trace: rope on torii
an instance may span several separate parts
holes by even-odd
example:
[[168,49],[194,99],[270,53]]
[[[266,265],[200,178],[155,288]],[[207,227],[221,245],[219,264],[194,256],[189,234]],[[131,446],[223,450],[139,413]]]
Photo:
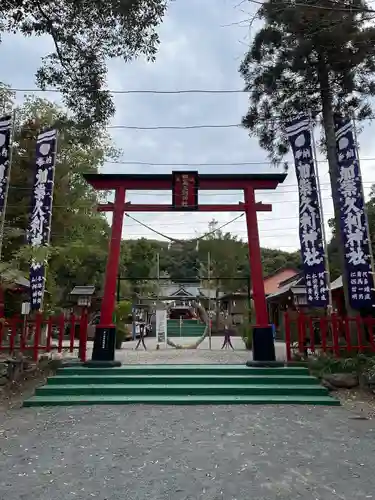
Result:
[[[169,236],[160,232],[148,225],[140,221],[127,213],[125,213],[125,216],[131,219],[135,222],[155,233],[167,239],[171,242],[185,244],[187,240],[180,240]],[[199,237],[189,240],[188,239],[189,243],[196,242],[196,249],[198,251],[199,241],[212,234],[218,231],[239,219],[245,215],[242,213],[239,215],[215,229],[206,233]]]

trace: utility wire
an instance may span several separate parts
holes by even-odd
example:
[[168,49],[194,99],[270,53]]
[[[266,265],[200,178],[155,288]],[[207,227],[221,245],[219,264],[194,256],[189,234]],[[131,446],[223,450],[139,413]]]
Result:
[[[254,161],[232,162],[195,163],[193,162],[180,163],[160,162],[133,161],[107,160],[104,162],[109,164],[132,165],[155,166],[202,166],[200,167],[209,166],[237,166],[264,165],[273,166],[272,161]],[[375,161],[375,157],[366,157],[362,158],[358,158],[360,162],[367,161]],[[328,160],[317,160],[316,163],[328,163]],[[282,162],[275,165],[281,167]]]
[[[285,184],[280,184],[275,190],[259,189],[256,190],[257,194],[266,195],[275,195],[289,193],[297,193],[298,185],[295,183],[289,183]],[[240,189],[228,191],[214,193],[209,191],[219,191],[217,190],[201,190],[198,188],[199,197],[207,197],[236,196],[243,193]],[[160,196],[165,197],[169,196],[162,192],[156,191],[147,192],[140,189],[132,189],[128,191],[132,194],[130,195],[153,196]],[[8,189],[18,191],[32,191],[33,187],[14,186],[10,185]],[[331,182],[321,182],[320,185],[324,186],[324,190],[328,190],[331,186]],[[371,186],[375,184],[375,180],[371,180],[363,181],[362,184]],[[167,190],[170,196],[171,196],[170,190]],[[76,208],[73,204],[71,208]],[[88,205],[82,205],[83,208]],[[293,188],[291,189],[284,189],[286,188]]]
[[[89,207],[86,205],[79,206],[79,205],[68,207],[65,205],[60,205],[54,204],[52,208],[64,208],[68,210],[75,210],[82,209],[91,212],[95,210],[95,206],[93,207]],[[285,199],[281,200],[269,200],[264,203],[269,203],[272,205],[282,204],[289,203],[299,203],[298,199]],[[207,195],[210,196],[220,197],[221,196],[235,196],[235,194],[224,193],[221,195],[217,195],[208,193]],[[19,208],[21,204],[13,205],[8,203],[7,208]],[[323,197],[322,200],[327,201],[332,199],[331,195],[327,197]],[[238,208],[238,205],[233,201],[233,208]],[[159,193],[159,196],[166,196]],[[296,195],[299,194],[295,190]],[[164,212],[164,209],[159,212]],[[220,201],[218,204],[222,204]],[[265,195],[263,192],[263,196]],[[149,196],[153,196],[153,194]],[[143,204],[145,203],[140,203]]]
[[[371,13],[375,14],[375,10],[364,7],[365,8],[360,8],[349,6],[350,5],[341,7],[337,6],[337,3],[331,2],[335,4],[332,7],[313,4],[302,3],[292,1],[288,6],[288,2],[272,2],[271,6],[275,6],[279,5],[285,9],[290,7],[294,8],[299,7],[307,9],[322,10],[338,12],[344,12],[348,13],[352,12],[359,13]],[[263,6],[268,2],[263,2],[259,0],[246,0],[251,3]]]
[[135,221],[140,225],[161,236],[173,242],[180,243],[186,243],[186,241],[189,241],[189,243],[193,243],[203,239],[208,236],[215,233],[223,228],[228,225],[232,223],[244,215],[243,213],[229,221],[217,228],[212,231],[210,231],[199,237],[192,239],[194,240],[179,240],[162,233],[156,230],[150,226],[142,222],[126,213],[125,212],[125,216]]

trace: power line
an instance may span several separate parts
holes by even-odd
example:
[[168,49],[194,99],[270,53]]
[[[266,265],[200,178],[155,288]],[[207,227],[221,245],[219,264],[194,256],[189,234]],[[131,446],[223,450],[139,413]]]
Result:
[[[298,214],[293,216],[283,217],[277,217],[277,219],[274,217],[262,218],[258,218],[258,223],[261,223],[269,221],[275,222],[289,220],[299,220]],[[183,225],[186,226],[186,221],[175,221],[172,223],[154,223],[158,227],[162,227],[179,226]],[[125,219],[124,223],[125,227],[138,227],[140,223],[134,224],[128,224]],[[207,226],[208,225],[207,221],[194,221],[194,226],[198,225],[203,224]],[[263,230],[268,232],[268,230],[272,231],[275,229],[282,230],[283,228],[276,227],[278,228],[267,228]],[[8,220],[6,223],[7,226],[14,226]],[[227,221],[216,221],[220,224],[225,224]],[[333,217],[333,213],[329,214],[324,214]],[[67,228],[64,232],[68,232]],[[294,229],[292,228],[285,228],[288,229]]]
[[[202,166],[200,167],[209,166],[257,166],[264,165],[273,166],[272,161],[258,161],[252,162],[248,161],[238,162],[219,162],[207,163],[191,162],[181,163],[159,162],[133,161],[107,160],[104,162],[109,164],[132,165],[155,166]],[[360,162],[365,161],[375,161],[375,157],[366,157],[362,158],[358,158]],[[328,160],[317,160],[316,163],[328,163]],[[279,167],[280,165],[285,162],[280,162]]]
[[[296,187],[298,190],[298,185],[295,183],[290,183],[286,184],[280,184],[277,189],[273,190],[260,189],[255,192],[263,195],[265,194],[274,195],[288,193],[296,193]],[[243,191],[239,190],[241,189],[231,190],[232,192],[224,191],[226,192],[214,193],[210,192],[210,190],[200,190],[198,187],[199,197],[212,196],[234,196]],[[157,191],[152,191],[134,190],[130,189],[129,192],[133,195],[137,194],[143,196],[161,196],[165,197],[169,196],[164,193]],[[22,190],[31,192],[33,188],[31,187],[14,186],[10,185],[9,189],[18,191]],[[331,182],[321,182],[320,185],[324,186],[324,190],[328,190],[331,185]],[[375,180],[371,180],[363,181],[362,184],[371,186],[375,184]],[[172,196],[171,190],[166,190],[171,196]],[[284,188],[292,188],[291,190]],[[72,208],[76,208],[73,205]]]
[[[92,212],[96,208],[90,208],[85,205],[86,206],[76,206],[68,207],[65,205],[53,205],[53,208],[64,208],[69,210],[69,209],[73,210],[82,209]],[[267,203],[274,205],[282,203],[282,204],[289,203],[299,203],[299,199],[292,200],[286,199],[282,199],[284,200],[278,200],[266,202]],[[7,208],[19,208],[19,204],[17,205],[13,205],[9,204],[11,205],[7,205]],[[328,200],[332,200],[332,198],[330,197],[324,197],[321,199],[325,201]],[[233,208],[238,208],[238,205],[235,203],[233,203]],[[161,210],[160,212],[161,214],[165,211]],[[222,203],[218,203],[219,206]],[[216,195],[211,195],[214,196],[218,196]],[[167,212],[170,213],[172,212]]]
[[[375,10],[369,9],[365,7],[363,8],[358,8],[350,6],[339,7],[334,1],[332,7],[313,4],[310,4],[295,2],[294,1],[289,4],[289,6],[287,2],[272,2],[272,6],[276,6],[279,5],[284,8],[293,7],[291,8],[300,7],[305,9],[324,10],[329,11],[344,12],[348,13],[352,12],[361,13],[371,13],[375,14]],[[264,6],[265,2],[258,0],[248,0],[248,2]]]
[[[269,195],[267,196],[281,195],[291,193],[295,193],[298,197],[298,186],[295,184],[295,189],[289,190],[283,190],[279,188],[278,190],[267,192],[264,190],[257,193],[263,196]],[[232,193],[225,192],[218,194],[217,193],[203,192],[199,193],[200,198],[209,197],[222,197],[226,196],[235,197],[236,195],[241,196],[240,190],[233,190]],[[80,209],[92,212],[99,203],[95,203],[95,205],[91,207],[86,205],[73,205],[69,206],[65,205],[53,205],[53,208],[64,208],[68,210],[75,210]],[[131,191],[131,195],[148,196],[159,196],[167,199],[171,194],[167,195],[159,192],[146,193],[145,191]],[[289,199],[284,199],[282,200],[274,200],[265,203],[277,204],[280,203],[296,203],[300,200],[296,199],[291,200]],[[14,186],[10,186],[9,189],[13,189],[18,191],[23,189],[31,192],[33,188],[25,188]],[[375,181],[367,181],[363,183],[364,187],[371,188]],[[330,183],[321,183],[321,186],[328,186],[321,190],[325,191],[329,191]],[[8,204],[6,208],[19,208],[19,204],[16,205]],[[331,197],[323,197],[322,200],[331,200]],[[238,206],[233,202],[233,208]],[[292,187],[293,185],[289,183],[288,187]]]
[[[234,94],[247,93],[248,91],[244,89],[187,89],[165,90],[141,89],[102,89],[95,89],[95,92],[106,92],[113,94],[159,94],[163,95],[184,94]],[[19,92],[42,93],[63,93],[60,90],[52,88],[45,89],[31,88],[10,88],[6,87],[5,90],[18,93]],[[88,93],[94,92],[89,89],[83,89],[80,91]]]
[[[182,130],[205,129],[216,129],[239,128],[247,130],[245,126],[241,123],[229,123],[227,124],[204,124],[182,125],[183,126],[175,125],[157,125],[153,126],[119,125],[110,125],[106,127],[106,129],[117,130],[115,129],[122,130]],[[263,123],[287,123],[292,117],[280,117],[275,117],[270,119],[266,119],[260,118],[258,120]],[[365,118],[365,120],[371,121],[375,120],[375,116],[370,116]]]
[[207,129],[205,128],[214,129],[233,128],[244,127],[240,124],[196,124],[194,125],[174,126],[170,125],[150,126],[139,126],[117,125],[112,125],[105,127],[108,129],[114,129],[137,130],[178,130],[201,129]]

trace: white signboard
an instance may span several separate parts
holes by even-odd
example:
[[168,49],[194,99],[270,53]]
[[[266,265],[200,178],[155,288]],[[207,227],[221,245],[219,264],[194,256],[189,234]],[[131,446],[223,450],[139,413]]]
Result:
[[156,332],[157,344],[162,344],[167,345],[167,311],[163,309],[164,310],[156,310]]
[[30,302],[23,302],[21,306],[21,313],[22,315],[26,315],[30,314]]

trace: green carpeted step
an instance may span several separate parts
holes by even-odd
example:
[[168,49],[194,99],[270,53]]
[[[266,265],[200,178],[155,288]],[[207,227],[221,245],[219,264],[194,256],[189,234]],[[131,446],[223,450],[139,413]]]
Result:
[[201,328],[184,328],[180,330],[179,328],[172,328],[172,329],[168,327],[167,330],[167,336],[170,337],[200,337],[204,334],[205,330],[205,327]]
[[131,404],[136,405],[140,404],[163,405],[219,405],[223,404],[228,405],[236,404],[263,405],[287,405],[291,404],[302,405],[313,405],[340,406],[340,401],[328,396],[269,396],[257,395],[235,396],[225,395],[227,396],[196,396],[157,396],[153,395],[147,396],[113,396],[107,395],[101,396],[93,395],[91,396],[35,396],[25,401],[22,406],[28,407],[49,406],[96,405],[127,405]]
[[327,389],[321,386],[316,378],[310,376],[307,367],[251,368],[242,365],[180,365],[149,365],[126,365],[116,368],[93,368],[78,366],[62,368],[55,377],[49,378],[47,385],[38,389],[34,397],[24,402],[24,406],[54,406],[110,404],[153,404],[188,405],[211,404],[281,404],[340,405],[339,401],[329,397]]
[[311,376],[280,375],[257,375],[255,374],[250,377],[243,375],[197,375],[193,374],[165,375],[146,374],[146,375],[121,374],[111,375],[91,375],[86,372],[82,374],[72,375],[65,375],[63,370],[61,374],[48,378],[47,385],[86,384],[118,384],[122,383],[129,384],[185,384],[189,383],[194,384],[208,384],[212,383],[229,384],[241,384],[245,385],[252,383],[256,385],[265,384],[282,385],[286,384],[293,385],[310,385],[318,382],[316,378]]
[[287,396],[299,395],[316,396],[328,394],[328,390],[319,384],[309,385],[301,385],[297,386],[291,385],[256,385],[252,384],[244,385],[214,384],[207,385],[177,384],[164,385],[150,384],[145,385],[123,384],[117,384],[109,385],[107,384],[87,385],[71,384],[73,385],[46,385],[36,390],[36,395],[86,395],[179,395],[255,395],[259,394],[272,396],[277,395],[289,395]]
[[249,377],[256,375],[273,375],[282,377],[286,375],[305,376],[310,374],[306,367],[291,367],[269,368],[252,368],[248,367],[243,364],[234,365],[224,364],[220,365],[216,364],[204,365],[200,364],[196,365],[190,364],[178,364],[174,365],[170,364],[159,364],[155,365],[147,364],[142,365],[126,365],[116,368],[96,368],[83,366],[60,368],[57,373],[64,376],[75,375],[121,375],[125,376],[140,375],[187,375],[220,375],[224,376],[231,375],[239,375]]
[[[201,324],[198,319],[183,319],[182,322],[184,324]],[[180,324],[180,320],[178,319],[168,319],[167,322],[168,325],[178,325]]]

